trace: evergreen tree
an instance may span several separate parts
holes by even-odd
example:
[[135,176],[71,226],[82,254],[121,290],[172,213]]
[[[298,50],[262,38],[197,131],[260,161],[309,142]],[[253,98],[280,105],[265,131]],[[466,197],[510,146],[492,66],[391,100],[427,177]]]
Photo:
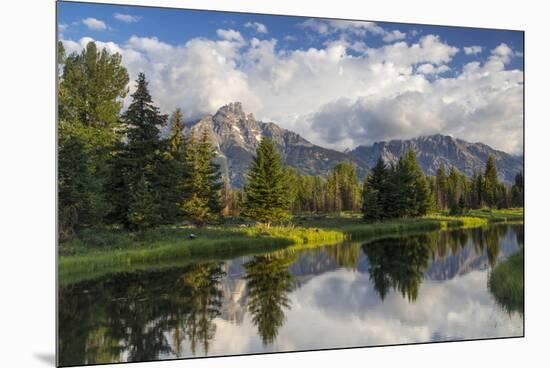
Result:
[[221,213],[221,189],[223,184],[221,178],[220,166],[215,162],[216,154],[215,147],[211,144],[208,132],[205,130],[200,141],[198,146],[199,172],[204,179],[201,190],[201,194],[206,198],[207,198],[208,208],[213,218],[217,218]]
[[388,171],[382,158],[380,156],[377,163],[365,180],[363,196],[363,206],[362,211],[365,219],[376,221],[386,216],[387,206],[387,202],[386,198],[388,182]]
[[155,226],[160,222],[161,216],[159,209],[158,200],[150,188],[145,175],[141,175],[141,176],[137,183],[130,188],[130,199],[127,217],[130,230],[143,230]]
[[339,173],[334,170],[329,176],[327,180],[326,200],[327,204],[327,210],[331,212],[342,212],[341,182],[338,177]]
[[474,172],[474,173],[471,179],[472,195],[472,208],[479,208],[483,207],[484,203],[484,182],[483,175],[479,172]]
[[229,181],[228,175],[224,175],[223,178],[223,184],[221,193],[222,215],[222,216],[227,217],[234,214],[231,211],[231,199],[232,201],[231,194],[231,187]]
[[[167,116],[160,113],[159,109],[154,105],[147,87],[148,83],[144,74],[140,73],[138,77],[136,90],[132,96],[132,101],[122,118],[126,126],[126,144],[121,143],[117,153],[114,158],[115,168],[112,180],[110,193],[115,209],[112,215],[113,219],[129,228],[134,227],[139,224],[134,223],[129,215],[132,188],[136,188],[142,176],[148,184],[146,188],[158,198],[163,198],[166,194],[166,190],[162,186],[161,177],[159,173],[163,164],[162,157],[164,146],[160,138],[160,129],[166,122]],[[161,207],[157,206],[158,214],[149,218],[159,221],[150,225],[154,226],[161,222]]]
[[384,215],[383,208],[380,203],[379,196],[380,198],[380,192],[374,189],[368,184],[365,187],[363,197],[363,218],[368,221],[377,221],[381,219]]
[[185,164],[186,166],[185,172],[188,173],[188,178],[185,182],[184,189],[184,198],[180,205],[183,213],[188,219],[198,225],[202,225],[208,221],[213,221],[218,219],[221,214],[222,209],[221,194],[222,185],[221,176],[219,165],[215,163],[215,159],[216,153],[210,141],[208,132],[204,130],[200,141],[197,141],[193,130],[186,144]]
[[523,207],[524,205],[524,181],[523,174],[522,172],[518,172],[515,177],[514,183],[511,190],[511,197],[512,206],[517,207]]
[[496,162],[493,156],[489,154],[486,164],[484,178],[484,199],[486,203],[490,208],[495,207],[498,203],[499,191],[498,184],[498,175],[497,171]]
[[159,184],[161,188],[160,192],[163,194],[160,200],[161,212],[164,223],[173,223],[180,219],[181,215],[180,205],[184,197],[183,193],[186,179],[187,181],[190,174],[186,171],[185,158],[185,152],[186,148],[184,136],[184,124],[181,109],[177,108],[173,113],[170,120],[170,128],[168,136],[164,144],[163,152],[158,167],[158,171]]
[[67,121],[78,121],[87,126],[99,128],[106,128],[101,130],[101,139],[114,141],[118,139],[116,130],[120,127],[118,115],[122,107],[122,98],[127,95],[129,78],[127,70],[121,65],[121,55],[117,53],[111,54],[104,48],[99,52],[94,42],[89,42],[80,54],[72,54],[62,60],[64,63],[62,85],[64,92],[63,98],[59,102],[59,119]]
[[80,227],[99,223],[106,212],[109,208],[107,203],[104,199],[103,184],[102,178],[95,175],[94,157],[86,139],[77,132],[71,130],[79,128],[74,125],[68,127],[64,126],[66,122],[61,121],[60,125],[64,127],[59,129],[59,149],[58,153],[59,161],[58,171],[59,215],[60,238],[63,240],[71,237]]
[[438,210],[439,209],[445,209],[447,205],[447,178],[444,164],[440,164],[436,174],[435,187],[435,197]]
[[110,210],[111,206],[107,198],[106,184],[112,170],[109,160],[113,146],[120,138],[120,128],[119,115],[123,99],[127,94],[128,73],[121,63],[120,54],[111,54],[104,49],[99,53],[94,42],[89,42],[80,54],[66,56],[62,42],[58,44],[58,68],[59,74],[58,115],[59,119],[58,136],[59,169],[58,173],[59,195],[59,212],[60,234],[64,236],[83,226],[91,226],[99,224]]
[[290,199],[288,193],[288,179],[282,164],[282,160],[275,145],[271,139],[263,137],[257,149],[256,154],[247,172],[247,181],[244,191],[245,201],[243,205],[243,215],[256,220],[269,226],[272,222],[285,220],[289,218],[288,210],[290,203]]
[[430,191],[429,184],[426,178],[416,160],[416,155],[415,151],[411,149],[405,155],[400,158],[392,176],[393,194],[395,197],[394,204],[397,217],[415,217],[425,215],[433,206],[433,197]]

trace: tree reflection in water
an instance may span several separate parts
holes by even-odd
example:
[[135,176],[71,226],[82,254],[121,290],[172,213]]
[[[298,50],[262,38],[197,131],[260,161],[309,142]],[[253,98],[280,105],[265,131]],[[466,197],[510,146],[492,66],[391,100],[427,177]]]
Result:
[[284,309],[290,309],[290,301],[287,294],[292,290],[293,282],[293,277],[289,270],[289,266],[294,260],[294,254],[282,252],[263,256],[257,256],[245,264],[246,275],[248,294],[247,306],[252,318],[253,323],[257,326],[259,336],[260,336],[264,345],[272,343],[278,335],[278,331],[285,321]]
[[[60,288],[60,356],[64,365],[88,363],[86,364],[126,361],[142,361],[159,359],[160,355],[169,355],[182,356],[184,342],[188,340],[190,352],[195,356],[198,345],[207,356],[210,341],[214,336],[216,327],[212,320],[220,315],[221,301],[220,280],[224,275],[219,263],[196,264],[185,268],[158,272],[137,272],[128,274],[122,273],[107,277],[100,281],[84,282],[75,287],[69,286]],[[87,294],[87,290],[93,288],[93,294]]]
[[[203,354],[208,355],[216,332],[216,320],[221,314],[223,299],[221,281],[226,277],[220,262],[212,261],[158,271],[141,271],[108,275],[99,279],[60,286],[59,297],[59,351],[62,365],[71,365],[150,360]],[[482,268],[488,262],[493,270],[504,262],[498,262],[501,244],[511,247],[517,242],[523,245],[523,225],[513,226],[493,226],[477,229],[432,233],[379,240],[359,246],[355,244],[342,244],[298,252],[289,250],[251,257],[244,265],[246,287],[246,308],[263,344],[268,345],[274,343],[291,307],[290,293],[298,284],[302,285],[313,277],[340,268],[361,272],[368,269],[369,279],[382,300],[394,289],[412,303],[419,297],[420,286],[427,272],[446,279],[474,267]],[[515,295],[514,305],[523,306],[523,293],[516,289],[501,289],[506,293],[498,293],[511,300]],[[516,280],[523,282],[523,272],[518,272]],[[510,242],[500,241],[508,234]],[[362,256],[361,250],[368,258],[368,264]],[[296,260],[296,267],[288,268]]]
[[326,252],[330,258],[334,260],[339,267],[343,267],[350,270],[356,271],[359,258],[360,251],[358,246],[351,244],[344,243],[342,244],[331,245],[326,248]]
[[488,263],[492,269],[496,266],[500,252],[500,245],[502,238],[506,236],[508,228],[516,233],[517,240],[521,245],[523,238],[523,225],[515,227],[501,226],[492,226],[467,230],[428,233],[423,235],[384,239],[361,245],[369,261],[369,276],[382,301],[391,289],[397,290],[412,303],[417,299],[419,288],[425,273],[430,264],[430,260],[445,260],[449,255],[449,249],[454,256],[471,241],[476,254],[482,255],[486,252]]
[[380,240],[362,245],[362,249],[369,259],[369,275],[374,287],[383,301],[390,289],[398,290],[404,297],[406,296],[410,302],[414,302],[418,296],[418,292],[421,281],[437,244],[437,232],[424,235],[411,237],[386,239]]

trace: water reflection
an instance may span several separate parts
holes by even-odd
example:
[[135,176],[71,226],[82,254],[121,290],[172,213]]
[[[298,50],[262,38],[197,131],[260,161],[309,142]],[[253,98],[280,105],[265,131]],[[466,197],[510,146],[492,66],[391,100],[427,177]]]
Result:
[[248,301],[247,306],[252,318],[253,323],[257,326],[259,336],[260,336],[264,345],[271,343],[277,336],[279,328],[283,325],[285,317],[284,309],[290,309],[290,302],[287,294],[292,290],[292,285],[293,277],[288,268],[295,258],[291,254],[284,255],[276,254],[278,255],[260,256],[256,257],[245,264],[247,285],[248,287]]
[[219,282],[224,275],[219,263],[207,263],[190,266],[183,270],[174,270],[158,272],[119,274],[97,282],[85,282],[77,285],[60,288],[60,347],[62,364],[86,364],[128,361],[156,360],[161,356],[183,356],[183,341],[188,341],[191,354],[196,355],[198,345],[203,353],[208,354],[209,343],[216,333],[216,326],[212,320],[220,315],[221,297]]
[[222,262],[206,262],[168,270],[114,274],[95,280],[66,285],[60,288],[59,328],[61,365],[149,360],[183,357],[326,348],[517,335],[523,334],[522,315],[502,309],[487,288],[488,273],[523,245],[523,225],[433,233],[383,240],[362,244],[349,243],[302,251],[283,251],[250,257],[242,257]]
[[417,299],[419,287],[436,245],[436,240],[437,234],[429,234],[419,236],[393,239],[380,240],[372,243],[363,244],[362,249],[368,257],[370,265],[369,272],[370,278],[381,299],[384,300],[390,288],[398,290],[402,295],[407,297],[409,301],[413,302]]

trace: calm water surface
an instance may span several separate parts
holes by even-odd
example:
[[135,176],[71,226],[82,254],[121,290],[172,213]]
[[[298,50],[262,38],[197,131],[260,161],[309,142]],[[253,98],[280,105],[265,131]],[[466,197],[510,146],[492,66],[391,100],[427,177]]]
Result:
[[84,364],[283,351],[514,336],[523,336],[523,315],[518,312],[509,312],[495,301],[487,286],[490,269],[523,246],[523,225],[505,225],[480,229],[440,232],[360,243],[347,243],[304,251],[279,251],[258,256],[239,257],[231,260],[200,263],[156,271],[111,274],[94,280],[60,286],[59,317],[60,361],[62,365]]

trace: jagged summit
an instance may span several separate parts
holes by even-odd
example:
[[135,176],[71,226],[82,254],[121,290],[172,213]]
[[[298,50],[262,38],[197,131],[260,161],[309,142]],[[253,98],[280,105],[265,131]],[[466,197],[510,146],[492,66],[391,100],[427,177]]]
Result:
[[246,115],[243,109],[241,102],[233,102],[219,108],[217,112],[213,115],[215,119],[228,119],[234,121],[245,120],[250,119],[254,120],[254,116],[250,113],[251,114]]
[[252,113],[245,113],[241,102],[234,102],[223,106],[214,114],[205,116],[190,128],[200,135],[204,129],[208,131],[218,151],[220,163],[228,175],[233,186],[240,187],[244,184],[244,176],[247,168],[251,161],[262,138],[267,137],[271,138],[278,147],[286,164],[294,167],[304,174],[313,175],[325,175],[339,162],[351,159],[348,154],[316,146],[296,133],[282,128],[272,122],[264,122],[257,120]]

